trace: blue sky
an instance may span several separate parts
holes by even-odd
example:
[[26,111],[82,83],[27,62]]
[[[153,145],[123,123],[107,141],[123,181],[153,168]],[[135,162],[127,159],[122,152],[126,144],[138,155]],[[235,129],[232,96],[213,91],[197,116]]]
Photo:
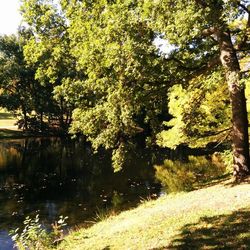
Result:
[[20,0],[0,0],[0,35],[4,34],[8,34],[16,33],[18,25],[19,25],[21,21],[21,17],[18,10],[19,10]]

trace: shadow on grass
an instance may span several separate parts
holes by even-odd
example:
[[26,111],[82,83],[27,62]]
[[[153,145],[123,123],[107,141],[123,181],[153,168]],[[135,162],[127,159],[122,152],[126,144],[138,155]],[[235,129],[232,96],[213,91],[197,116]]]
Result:
[[199,223],[186,225],[182,230],[182,233],[179,235],[177,237],[167,249],[250,249],[250,210],[240,210],[229,215],[225,215],[212,217],[205,217],[200,219]]
[[26,136],[29,136],[29,134],[20,130],[16,130],[4,129],[0,129],[0,139],[5,138],[22,138]]
[[247,183],[250,183],[250,175],[249,175],[247,176],[246,176],[243,178],[239,180],[237,180],[234,178],[232,178],[232,181],[225,184],[225,186],[233,187],[234,186]]
[[230,173],[227,173],[220,175],[209,179],[202,183],[203,182],[198,183],[195,187],[194,189],[198,190],[203,188],[207,188],[218,184],[229,185],[226,183],[231,183],[232,178],[232,174]]
[[13,115],[11,113],[5,112],[0,112],[0,120],[1,120],[12,119],[10,120],[14,119]]

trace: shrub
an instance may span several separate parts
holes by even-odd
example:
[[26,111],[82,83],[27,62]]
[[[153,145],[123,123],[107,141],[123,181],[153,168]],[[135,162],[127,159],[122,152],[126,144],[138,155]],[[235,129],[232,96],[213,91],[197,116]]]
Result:
[[66,221],[67,217],[60,216],[59,220],[52,224],[52,231],[50,232],[46,230],[40,222],[39,215],[36,215],[35,218],[26,217],[23,223],[24,227],[22,231],[18,228],[10,232],[12,239],[15,243],[15,247],[20,250],[44,250],[52,247],[58,243],[62,239],[63,233],[63,227],[66,226],[65,219]]

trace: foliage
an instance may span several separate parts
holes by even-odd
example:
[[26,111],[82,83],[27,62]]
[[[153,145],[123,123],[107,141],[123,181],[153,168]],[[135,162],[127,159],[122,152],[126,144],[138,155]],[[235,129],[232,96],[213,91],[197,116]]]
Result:
[[174,117],[171,120],[165,123],[167,130],[162,131],[158,136],[158,143],[159,145],[171,148],[175,148],[180,144],[186,144],[192,147],[201,147],[206,145],[211,142],[219,142],[229,138],[230,133],[231,121],[231,112],[228,92],[224,77],[221,71],[216,70],[208,75],[202,75],[192,79],[187,86],[179,85],[174,85],[168,93],[169,101],[168,105],[170,114]]
[[43,250],[53,246],[53,244],[57,243],[62,240],[63,233],[63,229],[66,225],[65,221],[67,217],[60,216],[59,220],[52,224],[52,232],[50,233],[46,230],[40,222],[39,215],[35,215],[37,216],[33,219],[28,216],[24,221],[24,229],[20,232],[19,233],[20,229],[18,228],[12,232],[11,231],[12,239],[15,243],[15,245],[18,249],[23,250],[29,249],[30,250]]
[[211,159],[207,159],[207,157],[203,156],[189,156],[187,161],[179,161],[165,160],[163,165],[155,166],[156,173],[155,175],[157,180],[159,180],[169,194],[171,192],[187,191],[191,190],[200,183],[208,181],[216,177],[223,175],[225,172],[225,166],[221,164],[211,162]]
[[33,70],[31,69],[27,69],[24,60],[22,52],[22,48],[19,40],[16,36],[12,35],[13,36],[0,36],[0,81],[1,95],[0,104],[1,106],[13,111],[19,109],[19,108],[23,110],[23,112],[30,110],[31,102],[31,95],[29,87],[32,82]]
[[141,20],[137,3],[130,0],[125,1],[101,1],[93,3],[86,1],[75,1],[66,6],[67,1],[63,1],[66,11],[66,17],[70,20],[69,35],[71,42],[71,51],[77,62],[77,69],[85,72],[86,79],[81,80],[78,97],[81,93],[77,107],[73,113],[73,123],[71,129],[72,133],[83,133],[92,144],[95,150],[101,147],[113,150],[113,164],[116,170],[120,169],[124,163],[126,154],[129,149],[133,138],[138,134],[145,132],[153,137],[160,129],[159,117],[163,112],[166,92],[168,87],[168,79],[167,72],[162,59],[157,54],[156,49],[152,42],[155,36],[154,32],[147,26],[146,22]]
[[230,173],[234,172],[233,171],[232,167],[233,165],[233,156],[232,151],[228,149],[229,150],[225,150],[222,152],[217,152],[215,155],[217,159],[216,160],[216,161],[225,165],[226,167],[226,171]]
[[27,217],[24,221],[24,228],[20,235],[18,234],[19,228],[16,229],[13,233],[13,234],[12,238],[15,243],[16,241],[16,247],[21,250],[28,249],[44,249],[44,246],[48,245],[49,239],[48,234],[47,234],[45,229],[43,229],[41,224],[39,222],[39,217],[38,215],[33,219],[29,218],[31,217]]

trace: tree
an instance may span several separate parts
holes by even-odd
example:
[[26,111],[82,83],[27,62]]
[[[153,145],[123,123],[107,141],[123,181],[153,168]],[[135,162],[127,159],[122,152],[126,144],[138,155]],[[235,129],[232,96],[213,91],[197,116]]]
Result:
[[31,34],[24,47],[24,54],[27,61],[28,65],[36,68],[35,78],[45,87],[50,88],[54,98],[57,103],[57,109],[53,109],[53,115],[54,117],[58,116],[61,128],[67,130],[71,122],[72,111],[77,101],[72,96],[72,92],[69,88],[69,85],[73,86],[79,77],[84,77],[83,72],[78,72],[76,68],[75,59],[71,56],[67,20],[65,19],[63,11],[60,6],[55,4],[53,0],[46,0],[42,1],[38,0],[22,0],[21,12],[24,20],[29,28]]
[[31,87],[34,83],[34,70],[30,68],[27,68],[24,59],[21,41],[20,39],[13,35],[9,36],[4,36],[0,37],[0,54],[1,52],[0,61],[0,85],[1,91],[0,102],[1,106],[13,111],[21,110],[24,120],[24,128],[27,129],[27,115],[32,109],[31,91]]
[[165,96],[168,87],[169,77],[161,58],[152,42],[156,35],[141,19],[138,10],[138,4],[132,0],[120,1],[71,1],[63,0],[56,6],[55,1],[39,0],[23,0],[22,11],[24,19],[31,28],[33,35],[25,48],[26,59],[31,63],[37,65],[36,78],[42,81],[46,81],[55,84],[54,92],[64,103],[68,103],[75,107],[73,114],[73,121],[70,132],[84,134],[96,150],[101,147],[112,150],[112,157],[115,169],[120,169],[124,163],[126,152],[132,147],[134,138],[139,134],[155,136],[161,129],[160,117],[166,109]]
[[52,94],[53,89],[51,85],[42,85],[35,77],[36,68],[34,66],[28,65],[24,57],[24,47],[29,36],[30,38],[28,30],[20,29],[18,36],[13,35],[0,37],[0,86],[1,90],[0,101],[0,105],[14,112],[19,113],[20,110],[22,117],[17,123],[26,130],[29,129],[39,130],[44,131],[44,123],[45,123],[43,119],[44,115],[52,116],[58,108],[57,104],[56,104]]
[[167,60],[177,60],[187,68],[190,72],[188,80],[195,76],[209,72],[220,64],[227,84],[231,102],[232,110],[232,141],[234,164],[234,176],[239,179],[249,174],[249,151],[248,124],[245,93],[244,77],[249,76],[241,71],[239,60],[247,55],[250,49],[249,42],[250,14],[249,7],[246,1],[231,0],[227,1],[219,0],[216,1],[212,0],[205,1],[201,0],[179,1],[166,0],[160,1],[154,1],[144,0],[143,3],[144,14],[156,31],[162,32],[169,43],[175,46],[176,50]]
[[85,72],[86,78],[78,82],[80,86],[77,96],[79,96],[77,108],[74,110],[71,131],[83,133],[92,144],[96,150],[100,147],[112,150],[113,165],[117,171],[124,165],[126,154],[131,148],[138,133],[153,137],[161,130],[161,116],[164,112],[165,104],[165,94],[169,86],[169,79],[172,75],[163,64],[163,59],[159,55],[153,41],[157,34],[150,29],[145,21],[141,19],[137,2],[132,0],[120,1],[113,1],[103,0],[101,1],[62,1],[62,5],[66,12],[66,17],[70,22],[69,32],[71,51],[76,60],[78,69]]

